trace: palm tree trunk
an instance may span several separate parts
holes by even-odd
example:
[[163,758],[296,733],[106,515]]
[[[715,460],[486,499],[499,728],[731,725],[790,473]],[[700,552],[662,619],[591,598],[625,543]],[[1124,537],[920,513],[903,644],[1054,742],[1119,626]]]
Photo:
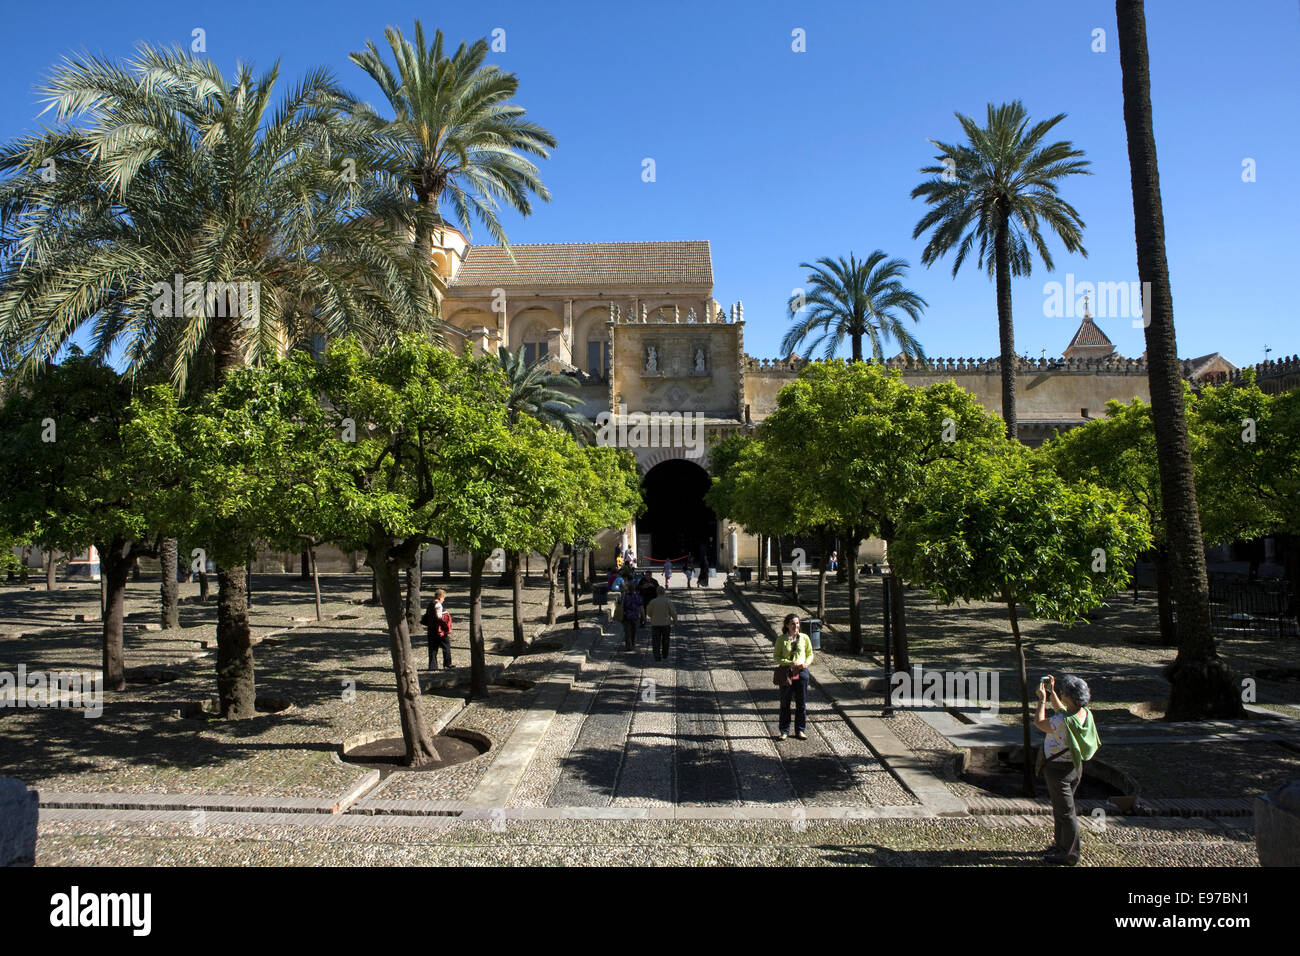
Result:
[[368,549],[368,559],[376,572],[375,577],[385,615],[398,697],[399,711],[408,766],[419,767],[437,762],[440,758],[422,707],[418,670],[412,649],[403,600],[402,588],[398,578],[399,560],[391,556],[393,540],[376,535]]
[[1145,16],[1142,0],[1116,0],[1125,123],[1131,174],[1139,278],[1150,291],[1143,304],[1148,369],[1167,541],[1171,557],[1178,611],[1178,656],[1165,673],[1171,684],[1170,721],[1239,716],[1243,708],[1228,665],[1218,656],[1212,630],[1207,574],[1184,405],[1182,374],[1177,352],[1152,114]]
[[470,619],[469,630],[471,658],[471,696],[476,699],[481,699],[487,696],[487,683],[484,640],[482,626],[482,581],[487,555],[482,549],[471,552],[470,559]]
[[1007,436],[1013,440],[1018,440],[1018,417],[1016,405],[1016,370],[1017,362],[1014,344],[1008,216],[1005,211],[1000,216],[995,237],[996,285],[1000,348],[1000,356],[1002,387],[1002,413],[1006,426]]
[[161,625],[164,631],[179,628],[179,587],[177,573],[179,544],[176,538],[165,538],[160,542],[159,561],[161,576]]

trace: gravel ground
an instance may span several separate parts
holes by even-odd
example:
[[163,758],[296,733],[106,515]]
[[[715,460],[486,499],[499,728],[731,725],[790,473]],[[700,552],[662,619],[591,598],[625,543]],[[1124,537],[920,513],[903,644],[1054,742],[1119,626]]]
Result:
[[[1042,866],[1035,852],[1052,838],[1049,818],[988,817],[984,818],[826,822],[792,820],[791,824],[664,821],[506,821],[504,828],[487,821],[438,820],[430,826],[331,826],[210,824],[201,837],[182,824],[148,824],[43,822],[37,848],[37,865],[422,865],[707,866],[711,865]],[[1084,836],[1083,866],[1255,866],[1257,861],[1252,834],[1237,821],[1195,820],[1117,821]]]
[[[367,769],[342,763],[336,754],[343,739],[356,734],[396,729],[400,725],[382,608],[350,603],[370,598],[368,575],[336,576],[323,586],[330,594],[324,622],[315,622],[310,583],[286,574],[272,590],[270,575],[256,580],[252,613],[259,696],[288,698],[293,708],[239,722],[174,717],[179,706],[208,699],[215,691],[212,654],[166,662],[179,679],[158,685],[133,685],[124,693],[106,695],[103,716],[93,720],[72,709],[0,709],[0,764],[7,773],[43,790],[336,798],[352,788]],[[465,590],[453,580],[448,604],[453,617],[453,658],[457,670],[425,675],[425,710],[430,719],[460,706],[468,685],[467,604]],[[0,642],[0,671],[22,662],[98,660],[98,635],[87,645],[83,628],[66,626],[18,641]],[[485,634],[489,649],[510,638],[510,592],[491,589],[485,597]],[[0,591],[0,607],[54,599],[64,601],[74,592]],[[526,615],[534,628],[544,610],[545,588],[526,588]],[[133,605],[156,604],[156,585],[141,583],[130,588]],[[141,646],[128,643],[127,666],[141,664]],[[214,624],[182,628],[185,639],[212,631]],[[185,615],[214,613],[214,606],[185,606]],[[498,669],[511,658],[489,654],[489,665]],[[476,711],[465,714],[468,727],[484,723]],[[500,695],[502,708],[520,694],[507,690]],[[538,657],[523,667],[550,666]],[[158,632],[141,634],[143,642],[158,639]],[[424,663],[427,654],[416,647],[417,662]],[[291,617],[312,618],[291,627]],[[500,741],[489,721],[487,733]]]

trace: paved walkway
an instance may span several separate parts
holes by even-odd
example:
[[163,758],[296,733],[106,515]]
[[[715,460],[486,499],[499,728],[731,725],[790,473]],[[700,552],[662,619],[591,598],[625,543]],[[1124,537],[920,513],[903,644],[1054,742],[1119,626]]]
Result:
[[639,629],[637,649],[624,650],[621,626],[607,625],[556,711],[508,805],[512,807],[661,808],[676,807],[846,807],[914,806],[919,802],[886,769],[818,689],[809,692],[807,740],[777,741],[778,691],[771,685],[771,644],[748,623],[725,592],[679,589],[670,592],[678,614],[667,663],[653,661],[648,627]]

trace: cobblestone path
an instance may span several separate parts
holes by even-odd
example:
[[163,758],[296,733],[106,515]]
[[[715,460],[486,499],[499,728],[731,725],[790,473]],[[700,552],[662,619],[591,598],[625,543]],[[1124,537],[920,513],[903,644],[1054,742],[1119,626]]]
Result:
[[771,683],[771,643],[757,633],[724,592],[678,589],[670,593],[680,620],[673,629],[668,662],[654,662],[648,627],[639,629],[636,650],[625,652],[620,625],[608,625],[559,710],[510,803],[514,806],[609,807],[788,805],[795,815],[800,806],[904,806],[918,803],[877,760],[817,690],[809,691],[807,740],[776,741],[779,693]]

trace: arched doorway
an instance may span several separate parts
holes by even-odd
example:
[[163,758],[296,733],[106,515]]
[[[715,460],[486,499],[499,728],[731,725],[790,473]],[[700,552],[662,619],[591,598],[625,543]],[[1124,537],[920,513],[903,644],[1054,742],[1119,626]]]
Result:
[[701,465],[687,459],[670,459],[653,466],[645,476],[642,483],[647,510],[637,521],[638,538],[649,535],[650,549],[648,554],[639,554],[638,558],[674,559],[690,554],[698,566],[702,548],[711,566],[717,566],[717,521],[715,513],[705,504],[704,497],[711,484],[711,477]]

